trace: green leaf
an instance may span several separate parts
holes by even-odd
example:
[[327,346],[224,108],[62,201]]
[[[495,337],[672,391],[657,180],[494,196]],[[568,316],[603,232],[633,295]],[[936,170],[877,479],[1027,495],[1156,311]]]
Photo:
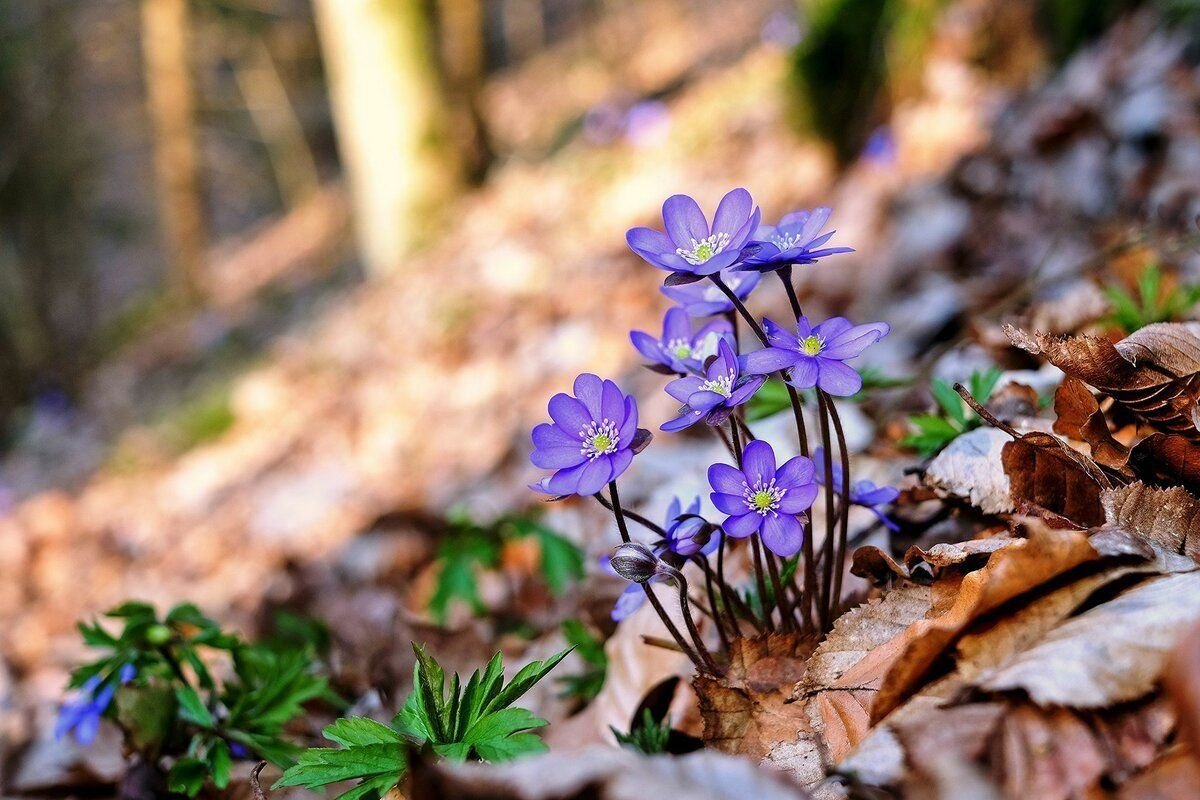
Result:
[[986,403],[991,397],[999,380],[1003,374],[1003,370],[994,366],[981,373],[977,371],[972,373],[969,380],[969,388],[972,396],[980,403]]
[[499,564],[501,550],[499,537],[495,531],[484,531],[465,518],[452,520],[455,529],[440,543],[437,559],[439,566],[434,592],[430,599],[428,608],[439,625],[444,625],[453,601],[465,602],[476,616],[482,614],[485,609],[477,590],[477,570],[493,568]]
[[295,765],[286,770],[272,788],[299,786],[315,789],[339,781],[370,779],[387,777],[394,784],[400,780],[406,768],[406,763],[403,745],[397,743],[361,745],[343,749],[321,748],[311,748],[303,752]]
[[216,721],[195,690],[189,686],[177,686],[174,691],[180,710],[180,716],[183,720],[204,728],[213,728]]
[[509,522],[520,536],[535,536],[539,542],[540,554],[540,567],[542,575],[552,592],[557,596],[563,595],[572,584],[583,577],[585,569],[585,559],[583,551],[572,542],[549,528],[527,519],[514,519]]
[[506,708],[488,714],[473,724],[464,736],[462,741],[468,744],[474,744],[508,736],[517,733],[542,727],[548,724],[546,720],[537,717],[524,708]]
[[770,417],[787,410],[791,407],[790,397],[786,386],[781,380],[771,379],[764,383],[760,389],[754,394],[746,405],[746,421],[755,421]]
[[433,747],[434,752],[439,756],[453,763],[461,763],[466,761],[470,754],[471,748],[469,744],[462,742],[450,742],[452,743],[435,744]]
[[434,735],[430,739],[436,743],[446,742],[448,731],[444,691],[445,687],[445,673],[435,659],[428,655],[423,646],[418,645],[414,642],[412,646],[417,659],[414,669],[414,691],[418,696],[421,712],[429,731]]
[[558,665],[574,648],[568,648],[543,661],[534,661],[522,668],[508,685],[504,687],[501,691],[484,706],[484,713],[509,707]]
[[537,735],[530,733],[520,733],[501,739],[478,743],[473,748],[481,759],[491,762],[499,762],[508,761],[524,755],[546,752],[549,748]]
[[419,744],[432,740],[433,735],[425,719],[418,692],[414,689],[407,697],[404,705],[401,710],[392,721],[392,724],[401,735]]
[[374,744],[401,743],[401,734],[395,730],[372,719],[359,717],[340,718],[326,727],[322,732],[324,737],[344,747],[350,747]]
[[168,773],[168,787],[171,791],[185,794],[189,797],[195,797],[202,788],[209,775],[209,769],[208,764],[194,757],[183,757],[176,761]]
[[962,399],[949,383],[943,380],[934,378],[931,382],[930,389],[936,401],[949,417],[955,421],[961,426],[965,426],[967,417],[965,412],[964,403]]
[[231,765],[231,754],[228,745],[224,740],[216,739],[209,748],[208,761],[211,771],[214,785],[220,789],[226,788],[229,784]]

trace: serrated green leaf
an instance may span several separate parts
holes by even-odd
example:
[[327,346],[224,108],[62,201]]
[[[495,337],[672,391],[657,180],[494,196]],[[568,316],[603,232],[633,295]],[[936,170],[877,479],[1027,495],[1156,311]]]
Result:
[[433,749],[438,756],[454,763],[461,763],[466,761],[470,754],[471,748],[469,744],[462,742],[452,742],[448,743],[434,744]]
[[196,796],[202,788],[209,775],[209,767],[205,762],[193,757],[185,757],[177,760],[168,773],[168,788],[173,792],[182,793],[190,797]]
[[392,720],[392,724],[398,733],[418,744],[432,740],[432,734],[425,720],[418,692],[414,690],[409,693],[401,710]]
[[946,382],[940,379],[932,379],[930,386],[931,391],[937,403],[949,417],[961,426],[966,424],[966,418],[965,405],[958,393]]
[[521,756],[545,752],[549,749],[540,737],[531,733],[520,733],[500,739],[476,744],[473,748],[481,759],[491,762],[501,762],[511,760]]
[[423,647],[413,642],[412,646],[417,659],[414,669],[414,691],[418,699],[418,708],[435,744],[448,741],[448,731],[445,723],[446,713],[444,693],[445,677],[444,672],[435,659],[428,655]]
[[396,743],[362,745],[344,749],[322,748],[310,748],[301,754],[297,763],[288,769],[272,787],[276,789],[294,786],[302,786],[314,789],[339,781],[367,779],[386,776],[395,783],[403,776],[406,766],[403,746]]
[[973,372],[969,380],[969,388],[972,396],[980,403],[986,403],[991,397],[999,380],[1003,374],[1003,370],[994,366],[983,372]]
[[568,648],[543,661],[534,661],[522,668],[508,685],[503,688],[497,695],[486,703],[483,710],[484,714],[510,706],[558,665],[574,648]]
[[214,785],[220,789],[226,788],[229,783],[232,759],[228,745],[224,740],[218,739],[211,744],[208,754],[208,763],[210,767]]
[[372,719],[361,717],[352,717],[348,718],[340,718],[326,727],[322,732],[325,738],[347,748],[361,745],[399,743],[402,735],[395,730]]
[[508,736],[517,733],[542,727],[548,724],[546,720],[537,717],[526,709],[510,707],[489,713],[473,724],[466,733],[462,741],[468,744],[474,744]]

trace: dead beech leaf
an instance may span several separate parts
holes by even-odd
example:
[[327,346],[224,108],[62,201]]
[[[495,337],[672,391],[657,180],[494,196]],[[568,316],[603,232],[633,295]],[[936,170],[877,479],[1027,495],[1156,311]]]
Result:
[[1117,795],[1118,800],[1193,800],[1196,796],[1196,787],[1200,785],[1200,766],[1187,750],[1180,749],[1165,755],[1143,772],[1119,788]]
[[1181,487],[1159,488],[1136,482],[1127,486],[1106,490],[1101,495],[1107,523],[1121,528],[1172,553],[1185,555],[1200,563],[1200,500]]
[[1129,458],[1129,449],[1114,439],[1110,431],[1105,416],[1093,394],[1082,381],[1068,376],[1055,392],[1054,407],[1056,418],[1053,428],[1056,433],[1089,445],[1092,458],[1101,464],[1116,469],[1123,469]]
[[644,800],[648,797],[674,797],[701,800],[739,800],[750,797],[766,800],[806,800],[805,792],[749,761],[712,751],[702,751],[684,756],[647,758],[629,750],[604,747],[564,754],[553,752],[499,764],[419,765],[413,771],[409,796],[413,800],[610,800]]
[[1036,355],[1041,355],[1068,374],[1102,391],[1156,429],[1200,439],[1196,401],[1200,386],[1200,323],[1158,323],[1146,326],[1115,344],[1108,340],[1089,336],[1056,336],[1022,331],[1012,326],[1005,326],[1005,333],[1014,345]]
[[1147,480],[1169,484],[1179,484],[1200,493],[1200,443],[1184,437],[1157,433],[1145,438],[1133,447],[1130,454],[1130,465],[1136,474]]
[[990,536],[985,538],[953,543],[938,543],[925,550],[915,545],[909,548],[904,557],[905,566],[912,572],[921,564],[926,564],[935,576],[948,567],[963,567],[969,569],[972,565],[981,566],[993,553],[1022,540],[1008,536]]
[[699,700],[704,727],[703,740],[713,749],[733,755],[745,755],[756,761],[765,757],[777,743],[796,741],[809,733],[809,724],[800,707],[786,704],[792,688],[804,673],[806,658],[811,654],[814,644],[811,639],[785,634],[772,634],[751,639],[737,639],[731,643],[729,672],[721,678],[699,676],[693,684]]
[[878,587],[890,585],[898,579],[908,579],[910,576],[907,568],[895,560],[889,553],[874,545],[865,545],[854,550],[850,571],[852,575],[866,579],[874,586]]
[[1107,476],[1090,460],[1073,450],[1057,437],[1047,433],[1030,432],[1004,445],[1002,455],[1004,470],[1009,479],[1013,501],[1019,507],[1039,514],[1053,524],[1088,528],[1100,525],[1104,519],[1100,499],[1100,491],[1111,486]]
[[976,763],[985,757],[995,730],[1006,710],[1004,703],[976,703],[919,715],[896,726],[898,738],[904,749],[908,770],[904,780],[905,797],[939,800],[959,800],[963,798],[997,799],[1001,796]]
[[965,498],[974,506],[989,514],[1007,513],[1014,509],[1008,480],[1001,462],[1001,451],[1011,439],[1007,434],[995,428],[983,427],[966,433],[956,438],[929,463],[924,477],[931,486]]
[[1160,678],[1166,660],[1182,629],[1200,619],[1200,573],[1191,572],[1158,577],[1131,589],[1116,598],[1091,609],[1056,628],[1039,642],[979,683],[983,688],[994,691],[1024,690],[1036,704],[1098,709],[1146,695]]
[[[1167,694],[1177,714],[1181,737],[1195,756],[1200,754],[1200,626],[1194,626],[1182,636],[1171,654],[1167,668],[1164,672],[1164,682]],[[1200,767],[1200,757],[1196,763]]]
[[896,645],[901,651],[894,661],[874,700],[870,715],[872,722],[880,720],[899,705],[915,688],[946,649],[960,638],[970,623],[1003,604],[1082,564],[1102,558],[1083,532],[1039,528],[1033,530],[1030,538],[994,553],[985,567],[964,577],[958,586],[954,602],[945,613],[933,618],[915,621],[899,638]]
[[1005,798],[1038,798],[1042,800],[1068,800],[1084,796],[1098,784],[1107,767],[1107,760],[1100,744],[1087,725],[1076,715],[1065,709],[1041,710],[1023,705],[1006,715],[1001,724],[997,745],[999,752],[994,768],[1000,773]]

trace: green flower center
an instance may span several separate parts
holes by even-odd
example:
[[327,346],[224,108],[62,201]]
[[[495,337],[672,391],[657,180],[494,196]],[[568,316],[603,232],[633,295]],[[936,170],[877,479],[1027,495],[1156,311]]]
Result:
[[726,398],[731,397],[734,379],[734,374],[731,372],[727,374],[714,379],[708,380],[701,384],[700,389],[716,393]]
[[809,356],[815,356],[819,354],[824,347],[825,343],[821,337],[814,335],[810,335],[800,341],[800,346],[803,353]]
[[690,249],[681,247],[676,249],[676,254],[680,256],[691,265],[701,265],[722,252],[730,244],[731,238],[728,233],[715,233],[698,240],[692,238]]
[[683,361],[691,358],[693,354],[692,347],[688,341],[681,339],[672,339],[667,344],[667,350],[678,360]]
[[619,434],[616,424],[610,420],[605,419],[600,422],[591,422],[579,432],[581,443],[580,453],[591,461],[602,455],[610,454],[618,450]]

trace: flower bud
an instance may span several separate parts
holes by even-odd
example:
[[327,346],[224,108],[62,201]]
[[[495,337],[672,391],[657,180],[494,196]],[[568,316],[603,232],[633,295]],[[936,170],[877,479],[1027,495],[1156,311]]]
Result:
[[659,567],[659,560],[650,548],[643,544],[634,542],[620,544],[613,550],[610,560],[610,566],[621,577],[632,582],[643,583],[655,575]]

